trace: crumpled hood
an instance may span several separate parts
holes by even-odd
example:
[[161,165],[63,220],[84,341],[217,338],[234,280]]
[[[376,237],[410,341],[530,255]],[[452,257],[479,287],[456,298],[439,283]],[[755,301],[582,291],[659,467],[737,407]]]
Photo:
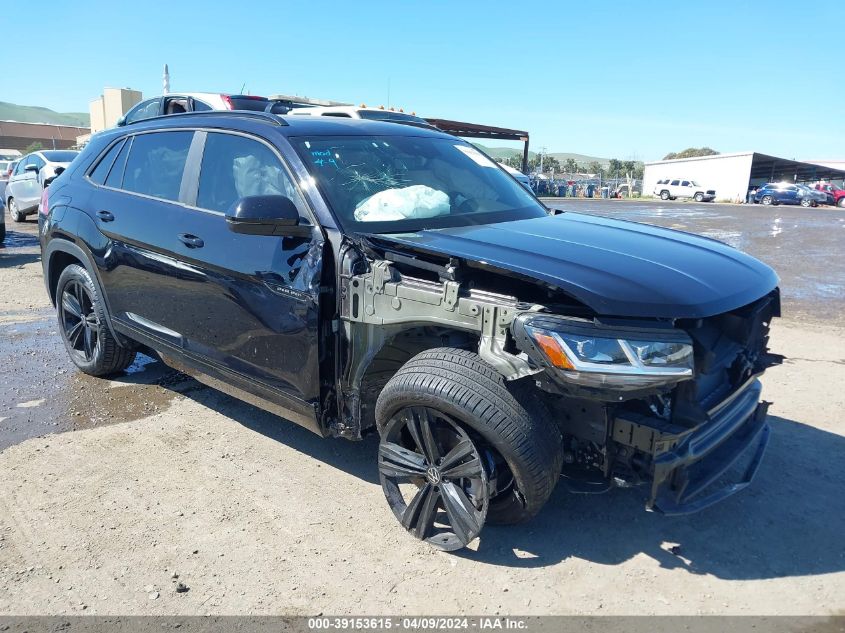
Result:
[[654,226],[574,213],[565,213],[557,216],[486,225],[421,231],[413,233],[381,235],[377,238],[435,253],[478,262],[533,278],[560,288],[601,315],[626,317],[693,318],[707,317],[743,306],[765,295],[778,285],[778,277],[771,268],[754,258],[717,241]]

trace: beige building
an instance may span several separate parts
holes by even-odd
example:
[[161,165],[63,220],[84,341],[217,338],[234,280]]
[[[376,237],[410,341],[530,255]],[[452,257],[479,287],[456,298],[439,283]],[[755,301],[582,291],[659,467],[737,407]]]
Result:
[[79,136],[76,140],[78,146],[84,146],[89,140],[91,135],[108,128],[114,127],[121,116],[142,100],[142,92],[126,88],[104,88],[102,95],[89,103],[91,130],[89,134]]
[[114,126],[119,118],[135,105],[142,100],[142,93],[136,90],[119,88],[105,88],[102,95],[97,99],[91,102],[89,108],[92,134]]

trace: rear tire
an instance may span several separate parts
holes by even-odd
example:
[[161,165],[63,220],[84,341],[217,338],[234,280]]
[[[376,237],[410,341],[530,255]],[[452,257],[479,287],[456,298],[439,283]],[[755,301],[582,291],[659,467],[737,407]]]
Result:
[[800,203],[801,206],[807,208],[813,206],[813,205],[812,201],[806,198],[803,198]]
[[561,435],[531,381],[506,382],[501,375],[474,352],[451,348],[435,348],[421,353],[409,360],[386,384],[377,401],[375,414],[379,431],[383,434],[388,424],[401,412],[411,407],[425,407],[444,413],[468,431],[475,444],[485,456],[485,468],[491,491],[487,519],[494,523],[509,524],[521,523],[534,517],[547,501],[559,479],[563,460]]
[[59,329],[67,351],[73,363],[84,373],[94,376],[105,376],[123,371],[131,365],[136,355],[136,350],[121,346],[112,335],[106,323],[105,310],[102,301],[90,276],[85,268],[75,263],[64,268],[59,278],[56,291],[56,301]]
[[25,219],[25,215],[19,211],[17,204],[13,198],[9,198],[8,203],[9,213],[12,220],[17,223],[23,222]]
[[837,201],[836,206],[840,207],[841,208],[845,208],[845,197],[841,198]]

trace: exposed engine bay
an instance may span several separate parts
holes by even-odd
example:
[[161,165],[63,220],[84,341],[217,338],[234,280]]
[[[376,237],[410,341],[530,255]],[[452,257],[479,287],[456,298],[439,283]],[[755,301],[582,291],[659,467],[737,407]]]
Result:
[[[368,390],[367,381],[380,354],[409,330],[423,331],[474,350],[508,381],[532,380],[553,413],[564,442],[564,476],[571,489],[583,492],[601,491],[615,485],[653,484],[648,507],[668,513],[689,512],[713,501],[706,488],[738,461],[746,449],[761,453],[768,435],[765,420],[766,403],[759,404],[760,387],[756,377],[780,358],[768,353],[768,325],[780,312],[778,290],[731,312],[701,319],[632,319],[600,317],[574,304],[571,315],[554,313],[561,308],[479,288],[471,271],[462,270],[455,258],[443,263],[387,250],[382,259],[363,260],[350,248],[341,266],[340,305],[340,334],[348,341],[339,384],[345,409],[334,430],[339,436],[358,437],[372,425],[367,403],[378,390],[379,381]],[[536,299],[541,295],[526,285],[527,294]],[[749,469],[739,479],[751,481]]]

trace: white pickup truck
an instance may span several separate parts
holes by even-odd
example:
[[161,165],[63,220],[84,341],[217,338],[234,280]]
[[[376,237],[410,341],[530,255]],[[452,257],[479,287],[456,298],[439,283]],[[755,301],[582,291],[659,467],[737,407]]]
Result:
[[664,200],[674,200],[678,198],[691,198],[698,202],[709,201],[713,201],[716,196],[715,190],[705,188],[693,180],[673,179],[661,179],[657,181],[652,193]]

